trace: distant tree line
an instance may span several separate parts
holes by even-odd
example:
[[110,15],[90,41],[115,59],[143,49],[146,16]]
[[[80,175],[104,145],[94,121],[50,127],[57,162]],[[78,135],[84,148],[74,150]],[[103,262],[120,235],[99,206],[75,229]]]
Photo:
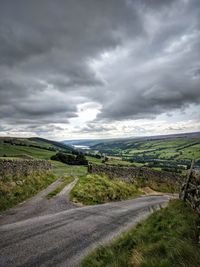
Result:
[[11,140],[4,140],[4,143],[9,143],[7,144],[21,146],[30,147],[42,149],[52,151],[56,151],[56,148],[49,146],[51,147],[42,146],[35,144],[29,144],[17,141]]
[[88,162],[84,155],[81,153],[80,153],[76,155],[72,154],[68,154],[60,152],[58,152],[58,153],[52,156],[51,159],[51,160],[55,160],[71,165],[88,165]]
[[100,154],[94,154],[87,152],[87,154],[86,152],[87,156],[94,157],[94,158],[101,159],[102,157],[102,155]]

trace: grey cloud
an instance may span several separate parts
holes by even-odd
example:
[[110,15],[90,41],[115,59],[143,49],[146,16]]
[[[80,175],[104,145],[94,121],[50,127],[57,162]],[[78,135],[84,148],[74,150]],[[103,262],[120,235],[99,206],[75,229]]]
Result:
[[[37,83],[31,83],[22,84],[16,83],[12,81],[6,80],[2,80],[0,83],[0,115],[1,121],[8,122],[12,124],[30,124],[36,122],[38,124],[54,122],[68,122],[68,118],[76,117],[76,107],[72,101],[68,101],[70,98],[61,97],[57,96],[56,92],[46,89],[43,84]],[[61,116],[61,118],[58,117]]]
[[[200,96],[199,89],[200,85],[199,72],[200,25],[199,21],[200,11],[200,2],[196,0],[187,1],[179,0],[164,1],[160,0],[100,0],[57,0],[30,1],[22,0],[16,1],[2,0],[0,12],[0,117],[3,124],[22,124],[28,127],[54,123],[68,123],[70,118],[76,117],[78,104],[94,101],[102,106],[101,112],[96,120],[121,120],[129,118],[151,118],[159,114],[182,108],[188,105],[198,103]],[[108,61],[107,65],[99,70],[91,67],[89,63],[93,60],[98,60],[104,52],[111,53],[116,50],[120,51],[127,48],[128,52],[124,58],[117,60],[117,54],[114,63]],[[105,129],[103,125],[88,125],[83,131],[88,132],[100,132]]]
[[[116,81],[110,81],[108,89],[107,95],[101,94],[103,107],[97,119],[114,120],[133,119],[148,118],[169,111],[186,107],[190,104],[198,104],[200,100],[200,87],[199,66],[200,30],[197,26],[198,17],[193,14],[187,14],[188,8],[188,4],[178,0],[176,8],[182,4],[182,11],[176,10],[170,11],[175,16],[167,20],[162,20],[162,16],[155,17],[159,26],[152,34],[151,38],[147,37],[143,39],[142,45],[137,50],[137,55],[134,51],[129,54],[129,58],[124,60],[120,66],[122,70],[125,69],[123,73],[125,77],[120,77],[120,69],[116,68],[113,69],[117,78]],[[197,111],[200,116],[200,109]],[[179,27],[183,23],[184,27]]]
[[200,78],[195,79],[189,78],[182,73],[179,73],[178,71],[173,74],[171,73],[169,74],[165,73],[158,79],[155,75],[155,73],[149,73],[157,78],[153,81],[149,82],[147,86],[137,88],[137,84],[131,88],[130,87],[126,88],[123,92],[120,92],[112,102],[105,102],[102,112],[99,116],[99,118],[113,119],[117,120],[118,119],[131,118],[135,119],[144,118],[148,118],[166,111],[174,109],[178,109],[192,103],[198,104],[200,100],[200,94],[199,90],[200,86]]
[[[40,120],[44,122],[50,121],[65,122],[76,115],[76,107],[79,102],[75,99],[87,98],[88,87],[92,87],[95,94],[95,86],[102,86],[103,83],[88,66],[88,60],[105,51],[112,49],[122,43],[124,38],[129,35],[130,32],[137,36],[143,33],[142,22],[135,10],[130,10],[123,1],[95,1],[89,0],[83,1],[62,0],[56,1],[46,0],[42,1],[37,0],[31,1],[19,0],[17,3],[9,0],[2,0],[0,12],[0,86],[1,106],[0,108],[2,120],[19,123],[34,123],[40,115]],[[55,95],[57,90],[65,93],[61,100],[57,99],[51,99],[51,94],[46,94],[47,90]],[[5,82],[4,77],[7,77]]]
[[[54,101],[46,103],[45,102],[42,106],[41,103],[36,104],[26,103],[22,104],[18,107],[15,108],[21,113],[24,113],[29,116],[50,116],[55,113],[57,114],[62,113],[66,113],[70,114],[70,117],[73,117],[74,113],[73,112],[77,111],[73,108],[65,105],[61,105],[61,103],[56,103],[56,105]],[[53,105],[53,110],[52,108]]]
[[[155,9],[159,9],[164,7],[169,6],[175,2],[177,1],[173,0],[161,0],[163,1],[159,0],[141,0],[139,1],[141,5],[145,6],[147,8],[151,8],[155,10]],[[138,1],[131,0],[129,1],[133,3],[137,2]]]
[[107,125],[108,124],[100,125],[97,123],[88,123],[86,126],[80,129],[77,130],[80,131],[83,133],[88,133],[97,132],[99,133],[111,131],[117,129],[113,126]]
[[61,59],[63,58],[66,65],[71,64],[74,59],[79,59],[79,63],[85,58],[90,57],[103,49],[108,49],[119,44],[121,37],[124,37],[124,33],[131,30],[131,33],[140,34],[142,27],[136,12],[130,12],[124,1],[94,1],[88,0],[83,3],[80,1],[42,1],[30,1],[28,4],[26,0],[21,0],[17,2],[9,1],[2,1],[1,6],[0,32],[1,40],[1,44],[0,48],[1,54],[1,64],[17,64],[21,61],[27,60],[32,56],[44,56],[50,52],[55,53],[58,57],[61,50]]

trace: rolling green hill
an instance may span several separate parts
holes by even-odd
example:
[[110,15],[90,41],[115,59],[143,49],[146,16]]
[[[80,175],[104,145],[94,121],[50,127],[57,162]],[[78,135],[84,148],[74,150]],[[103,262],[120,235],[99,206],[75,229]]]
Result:
[[98,150],[109,155],[122,156],[127,158],[146,157],[162,159],[170,159],[174,158],[183,159],[188,159],[195,158],[200,159],[200,138],[178,138],[174,139],[156,140],[142,141],[136,141],[132,140],[124,141],[115,141],[103,143],[100,143],[96,145],[91,146],[90,149],[94,150]]
[[200,134],[191,134],[185,135],[165,137],[129,139],[107,140],[103,140],[97,144],[91,145],[90,147],[90,151],[99,151],[100,153],[104,153],[109,156],[118,156],[123,160],[131,162],[137,165],[146,165],[155,168],[170,171],[182,172],[190,166],[191,160],[193,157],[196,161],[196,165],[200,166]]
[[86,173],[86,166],[74,166],[70,165],[54,160],[50,160],[51,156],[55,154],[60,151],[71,155],[74,151],[74,149],[68,146],[61,143],[41,138],[18,138],[4,137],[0,137],[0,158],[28,158],[32,157],[32,158],[49,160],[53,167],[53,173],[58,177],[68,174],[69,175],[74,175],[78,176]]
[[35,158],[44,159],[50,159],[50,157],[56,153],[56,152],[61,151],[68,153],[72,153],[73,149],[73,148],[70,147],[61,143],[40,138],[18,138],[4,137],[0,137],[0,157],[6,156],[9,157],[22,157],[31,156]]

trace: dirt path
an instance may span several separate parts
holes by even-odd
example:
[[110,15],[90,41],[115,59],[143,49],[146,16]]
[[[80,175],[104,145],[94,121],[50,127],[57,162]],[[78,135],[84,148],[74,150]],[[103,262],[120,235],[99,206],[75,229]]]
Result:
[[13,223],[19,221],[28,219],[34,217],[41,216],[39,215],[51,214],[72,208],[76,208],[75,204],[71,203],[69,199],[69,194],[71,190],[76,183],[78,179],[77,177],[69,184],[56,196],[52,198],[48,199],[46,197],[49,193],[56,189],[58,186],[62,184],[62,180],[61,178],[57,180],[46,188],[33,197],[24,202],[19,204],[15,207],[8,210],[4,212],[0,215],[0,225],[4,224]]

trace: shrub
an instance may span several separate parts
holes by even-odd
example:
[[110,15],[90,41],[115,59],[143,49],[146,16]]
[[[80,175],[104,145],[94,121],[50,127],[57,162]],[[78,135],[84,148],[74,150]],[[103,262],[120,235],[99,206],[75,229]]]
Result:
[[83,154],[74,155],[70,154],[66,154],[61,152],[56,153],[58,154],[52,156],[51,159],[51,160],[55,160],[60,161],[67,164],[72,165],[87,165],[88,163],[88,162]]

